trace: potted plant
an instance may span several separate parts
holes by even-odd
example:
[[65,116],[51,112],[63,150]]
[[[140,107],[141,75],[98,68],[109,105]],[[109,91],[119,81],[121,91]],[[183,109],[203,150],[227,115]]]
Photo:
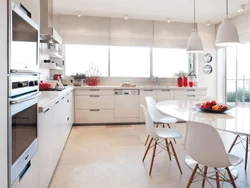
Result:
[[189,85],[189,87],[193,87],[195,85],[196,75],[192,70],[188,75]]
[[187,87],[187,74],[183,71],[179,71],[179,72],[174,74],[174,77],[177,78],[177,86],[180,87],[184,86]]
[[73,76],[74,82],[74,86],[81,86],[83,82],[86,78],[86,75],[82,73],[76,73],[75,75],[71,75],[72,78]]

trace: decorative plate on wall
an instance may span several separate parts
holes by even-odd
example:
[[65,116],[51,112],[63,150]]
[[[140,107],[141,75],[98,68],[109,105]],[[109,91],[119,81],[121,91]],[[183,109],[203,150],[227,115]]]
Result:
[[206,63],[210,63],[212,60],[212,55],[210,53],[206,53],[204,56],[204,60]]
[[206,74],[211,74],[213,69],[212,70],[212,66],[207,64],[207,66],[206,64],[203,68],[203,72]]

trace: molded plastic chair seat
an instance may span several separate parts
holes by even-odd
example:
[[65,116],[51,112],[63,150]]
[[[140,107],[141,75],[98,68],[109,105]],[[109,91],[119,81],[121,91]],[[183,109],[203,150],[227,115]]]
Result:
[[160,128],[156,128],[158,129],[155,129],[158,139],[164,139],[168,138],[166,139],[182,138],[182,137],[176,130],[172,129]]
[[227,154],[230,162],[233,166],[237,166],[239,164],[243,161],[243,159],[237,156],[231,154]]
[[154,116],[152,116],[153,121],[156,123],[171,124],[178,122],[177,121],[177,119],[172,117],[159,114],[160,115]]

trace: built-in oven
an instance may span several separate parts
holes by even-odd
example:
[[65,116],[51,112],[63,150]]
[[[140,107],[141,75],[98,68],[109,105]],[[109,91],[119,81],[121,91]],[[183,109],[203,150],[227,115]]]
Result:
[[9,28],[10,26],[9,35],[9,44],[10,42],[9,53],[10,58],[9,61],[9,73],[23,73],[38,72],[39,47],[39,28],[37,24],[30,18],[20,6],[12,2],[11,7],[9,19]]
[[8,150],[9,158],[9,184],[12,185],[17,178],[21,179],[30,166],[30,161],[38,149],[37,126],[38,102],[39,91],[36,83],[38,82],[38,75],[17,75],[13,76],[9,76],[9,108],[8,139],[9,145],[8,143],[9,152]]

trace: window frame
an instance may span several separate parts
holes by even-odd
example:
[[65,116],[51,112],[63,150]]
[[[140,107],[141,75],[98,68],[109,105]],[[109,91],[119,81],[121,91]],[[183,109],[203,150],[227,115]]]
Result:
[[[140,81],[155,81],[156,77],[153,76],[153,48],[155,47],[148,47],[150,48],[150,52],[149,56],[150,60],[150,77],[111,77],[110,74],[110,45],[108,45],[108,76],[100,76],[100,80],[116,80],[133,81],[131,80]],[[173,80],[174,82],[175,78],[173,77],[159,77],[162,81],[166,81]],[[65,68],[66,66],[64,64],[63,71],[64,76],[65,74]],[[67,77],[69,78],[71,76],[65,76],[67,79]],[[72,45],[70,44],[63,44],[66,45]],[[178,49],[183,49],[181,48],[175,48]],[[187,58],[187,63],[189,63],[188,60]],[[65,63],[66,64],[67,64],[66,60]],[[81,45],[86,45],[84,44],[83,44]],[[132,46],[130,47],[135,47],[133,46]],[[65,47],[64,48],[65,50]]]

